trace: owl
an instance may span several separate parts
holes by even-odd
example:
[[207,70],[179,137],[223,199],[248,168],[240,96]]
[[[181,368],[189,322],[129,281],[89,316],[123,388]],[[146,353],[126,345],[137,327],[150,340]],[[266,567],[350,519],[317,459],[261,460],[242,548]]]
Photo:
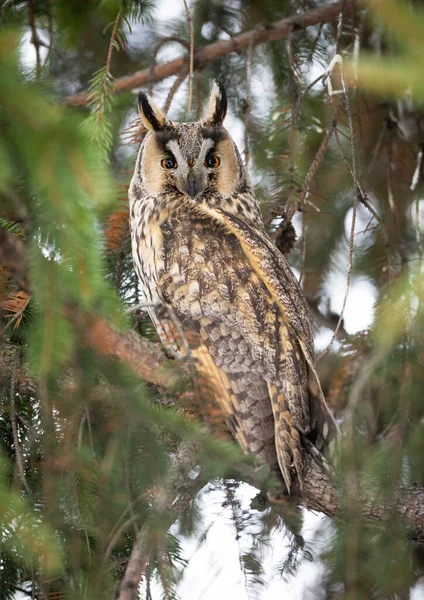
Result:
[[[213,388],[216,402],[222,411],[229,430],[246,453],[252,454],[280,477],[282,488],[302,490],[302,450],[322,449],[335,427],[335,422],[325,402],[315,366],[311,319],[301,288],[283,256],[267,234],[248,174],[235,143],[223,125],[227,110],[227,99],[223,86],[214,82],[203,121],[189,123],[171,122],[146,93],[139,94],[139,110],[141,121],[148,131],[140,148],[129,190],[131,235],[134,266],[142,285],[151,317],[162,341],[168,349],[180,356],[190,352]],[[156,310],[156,306],[168,307],[176,319],[171,319],[165,310]]]

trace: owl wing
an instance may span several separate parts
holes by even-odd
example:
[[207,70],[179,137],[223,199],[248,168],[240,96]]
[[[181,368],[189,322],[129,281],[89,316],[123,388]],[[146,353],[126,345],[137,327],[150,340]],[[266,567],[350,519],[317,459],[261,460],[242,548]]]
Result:
[[[264,231],[254,227],[249,223],[238,217],[217,208],[211,208],[205,205],[199,205],[197,209],[207,214],[222,226],[227,233],[235,236],[239,242],[243,255],[268,289],[269,293],[279,307],[280,315],[287,327],[290,336],[298,348],[307,368],[307,383],[310,404],[309,423],[305,423],[302,429],[302,417],[296,418],[296,425],[303,434],[313,430],[313,442],[318,449],[322,448],[331,433],[335,433],[339,430],[333,416],[325,401],[315,364],[313,336],[312,329],[312,319],[302,289],[284,257]],[[296,415],[296,406],[290,406],[290,410]]]
[[202,341],[202,363],[215,379],[220,379],[226,392],[217,399],[235,436],[244,448],[274,468],[277,463],[290,490],[290,469],[293,464],[301,479],[301,453],[299,432],[308,436],[318,446],[333,427],[334,422],[324,400],[314,365],[310,317],[301,291],[296,280],[285,261],[266,234],[233,215],[204,205],[190,204],[168,219],[163,242],[163,258],[165,267],[159,281],[159,290],[165,304],[171,305],[186,328],[198,333]]
[[251,449],[247,440],[245,430],[238,420],[236,415],[240,414],[240,406],[239,399],[232,389],[231,381],[223,371],[218,368],[209,350],[195,329],[183,325],[179,317],[174,313],[172,305],[168,305],[157,310],[150,308],[149,313],[163,345],[176,357],[181,359],[190,357],[195,360],[197,369],[200,375],[199,381],[201,388],[203,405],[200,410],[216,433],[221,431],[224,419],[229,430],[245,453],[251,453]]

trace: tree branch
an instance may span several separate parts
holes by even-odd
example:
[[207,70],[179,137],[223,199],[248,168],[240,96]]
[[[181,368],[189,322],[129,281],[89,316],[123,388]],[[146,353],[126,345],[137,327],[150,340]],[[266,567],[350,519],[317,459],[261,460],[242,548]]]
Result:
[[[153,510],[150,521],[153,521],[153,527],[149,520],[143,525],[136,538],[119,590],[118,600],[137,600],[139,583],[147,568],[152,552],[157,549],[158,538],[157,529],[160,522],[164,536],[168,529],[185,510],[201,488],[207,483],[201,473],[192,479],[190,475],[197,463],[197,449],[195,444],[182,442],[169,467],[162,485],[156,492],[152,501]],[[152,541],[152,531],[156,532]]]
[[[424,543],[424,487],[398,487],[396,497],[391,505],[387,505],[379,498],[372,494],[356,499],[359,510],[359,516],[365,520],[378,522],[387,521],[392,518],[393,512],[397,512],[404,516],[409,523],[411,536],[417,542]],[[336,489],[332,484],[330,476],[321,465],[316,462],[310,455],[304,453],[303,493],[300,502],[305,508],[321,512],[332,518],[343,517],[341,505],[341,498],[338,498]],[[368,487],[372,488],[372,481]]]
[[[238,53],[249,48],[249,45],[255,46],[267,42],[282,39],[288,36],[293,30],[302,29],[312,26],[332,21],[338,17],[342,3],[336,2],[321,6],[307,12],[280,20],[269,26],[248,31],[235,36],[228,40],[215,42],[197,50],[194,54],[194,68],[199,69],[209,62],[234,52]],[[180,72],[186,62],[186,56],[182,55],[172,61],[154,67],[153,72],[150,68],[142,70],[115,80],[113,87],[115,93],[119,94],[152,82],[157,82]],[[88,99],[88,92],[84,91],[64,99],[65,104],[72,107],[83,107],[87,105]],[[344,5],[344,13],[349,14],[353,12],[355,0],[345,0]]]
[[184,379],[183,369],[175,369],[175,361],[167,358],[164,353],[162,346],[138,335],[134,331],[120,332],[104,320],[96,316],[88,317],[82,317],[69,310],[69,316],[73,321],[86,326],[86,339],[89,345],[100,354],[114,356],[129,366],[142,379],[157,386],[168,390],[175,389],[176,385]]

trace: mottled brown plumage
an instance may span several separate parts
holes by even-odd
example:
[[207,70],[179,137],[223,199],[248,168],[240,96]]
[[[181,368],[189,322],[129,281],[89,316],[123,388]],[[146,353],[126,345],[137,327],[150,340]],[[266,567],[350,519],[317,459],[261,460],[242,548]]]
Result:
[[[141,146],[130,188],[130,217],[134,263],[148,301],[171,307],[186,331],[195,333],[196,344],[192,351],[201,370],[209,375],[215,390],[216,400],[224,414],[229,428],[243,449],[282,474],[289,491],[291,484],[291,471],[296,472],[300,486],[302,473],[301,438],[306,437],[320,450],[335,424],[324,400],[315,368],[310,316],[301,290],[285,259],[266,233],[250,181],[234,142],[222,125],[226,110],[225,91],[216,83],[210,97],[205,119],[195,123],[175,123],[168,120],[146,95],[141,95],[139,107],[142,121],[150,130]],[[152,309],[151,315],[164,344],[178,355],[184,355],[184,344],[175,339],[175,325]]]

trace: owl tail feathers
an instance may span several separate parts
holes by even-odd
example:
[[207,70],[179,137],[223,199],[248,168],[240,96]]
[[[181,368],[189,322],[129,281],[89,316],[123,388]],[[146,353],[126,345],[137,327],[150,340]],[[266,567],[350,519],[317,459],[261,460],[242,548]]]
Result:
[[275,434],[277,458],[285,484],[289,494],[291,487],[291,470],[293,467],[296,472],[299,488],[302,489],[302,473],[303,469],[301,449],[301,443],[299,433],[293,424],[290,412],[286,410],[281,412],[275,426]]
[[302,489],[302,469],[303,471],[301,448],[301,442],[299,433],[295,426],[284,394],[278,391],[277,387],[273,384],[268,384],[268,388],[274,413],[275,421],[275,441],[277,458],[281,473],[287,488],[289,495],[292,481],[291,472],[293,468],[296,472],[299,488]]

